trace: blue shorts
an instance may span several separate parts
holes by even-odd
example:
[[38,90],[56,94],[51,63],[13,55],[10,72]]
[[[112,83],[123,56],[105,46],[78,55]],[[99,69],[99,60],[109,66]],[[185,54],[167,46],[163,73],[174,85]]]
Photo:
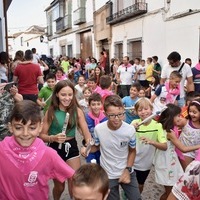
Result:
[[94,159],[95,159],[97,164],[100,164],[100,151],[99,150],[97,151],[92,153],[88,153],[90,154],[86,157],[86,162],[89,163],[91,163],[91,160]]

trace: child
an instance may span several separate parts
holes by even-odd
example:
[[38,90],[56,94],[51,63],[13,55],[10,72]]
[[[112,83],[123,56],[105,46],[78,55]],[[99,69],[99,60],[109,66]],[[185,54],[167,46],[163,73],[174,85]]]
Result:
[[[48,142],[50,147],[56,150],[62,159],[70,166],[75,170],[80,167],[80,161],[79,152],[76,141],[75,136],[77,126],[79,126],[82,132],[86,142],[86,146],[88,144],[91,137],[85,119],[84,114],[77,102],[75,95],[75,89],[71,81],[67,80],[63,80],[58,82],[55,87],[53,92],[50,106],[44,117],[44,123],[42,131],[40,135],[44,142]],[[54,188],[53,193],[54,199],[59,199],[61,195],[64,190],[65,184],[54,180]],[[63,134],[63,126],[68,120],[67,130]],[[71,196],[71,191],[70,184],[68,184],[70,196]],[[66,117],[66,113],[69,113],[69,118]]]
[[144,87],[140,87],[140,89],[138,95],[139,98],[144,97],[145,97],[145,88]]
[[96,78],[94,76],[90,76],[92,77],[89,77],[87,84],[87,86],[92,90],[92,94],[93,92],[97,92],[97,94],[100,89],[101,91],[101,89],[97,84]]
[[51,96],[53,92],[53,90],[56,84],[56,77],[54,73],[51,73],[47,74],[46,78],[47,86],[41,88],[41,90],[40,90],[38,95],[37,104],[41,106],[43,109],[44,107],[44,115],[47,110],[50,104],[51,100]]
[[177,71],[172,71],[170,75],[169,81],[166,81],[164,85],[162,85],[156,90],[155,94],[151,97],[151,101],[153,102],[154,113],[161,110],[165,105],[169,103],[173,103],[177,105],[178,104],[177,100],[178,101],[180,97],[180,82],[182,78],[182,75]]
[[150,57],[148,57],[146,63],[147,61],[146,72],[146,79],[148,82],[149,84],[152,80],[153,70],[152,58]]
[[108,176],[104,169],[99,165],[90,163],[92,164],[85,164],[80,167],[75,173],[72,179],[72,191],[74,199],[75,200],[83,200],[87,199],[102,200],[106,200],[109,192],[109,185]]
[[[97,93],[93,93],[89,98],[89,105],[90,111],[87,115],[86,113],[86,120],[88,127],[89,130],[93,138],[94,138],[94,129],[96,125],[103,122],[107,120],[107,117],[106,117],[101,109],[102,109],[102,100],[101,95]],[[98,164],[100,163],[99,157],[100,159],[100,154],[99,147],[93,146],[92,147],[89,154],[86,158],[87,163],[90,163],[92,159],[95,159]]]
[[9,128],[13,136],[4,138],[4,141],[0,142],[0,156],[1,160],[0,175],[1,173],[0,180],[1,185],[0,190],[0,199],[48,199],[48,179],[56,179],[63,183],[67,179],[71,178],[75,171],[69,167],[57,154],[55,151],[45,145],[41,139],[37,138],[42,128],[42,119],[40,113],[40,108],[34,102],[29,100],[25,100],[17,103],[12,111],[10,119]]
[[138,127],[139,123],[140,123],[145,119],[151,115],[152,115],[152,111],[153,107],[149,99],[145,98],[140,98],[136,104],[135,103],[135,108],[137,115],[141,118],[136,120],[135,120],[131,123],[137,128],[136,133],[136,156],[134,166],[134,168],[139,185],[140,192],[142,192],[145,181],[149,173],[153,163],[153,160],[156,149],[159,149],[164,151],[168,148],[166,143],[167,141],[161,124],[156,122],[155,120],[151,119]]
[[[136,82],[132,84],[130,90],[130,96],[125,96],[122,100],[123,103],[125,107],[133,107],[139,98],[138,96],[140,88],[141,88],[141,85],[137,82]],[[134,109],[126,109],[126,117],[125,121],[129,124],[135,119],[138,119],[138,116],[135,114]]]
[[95,140],[95,145],[100,145],[100,150],[101,154],[100,161],[101,165],[107,173],[109,178],[109,182],[110,192],[107,200],[114,200],[119,199],[119,185],[121,185],[126,195],[129,200],[140,200],[141,198],[138,187],[134,171],[132,167],[133,165],[136,152],[135,149],[135,128],[122,121],[125,113],[123,104],[119,96],[115,95],[111,95],[106,98],[104,104],[104,110],[108,120],[104,122],[97,125],[94,130]]
[[85,77],[81,75],[81,76],[78,77],[78,83],[79,84],[75,85],[76,93],[76,97],[78,102],[84,98],[83,93],[83,89],[84,89],[86,85],[85,84]]
[[56,70],[56,80],[58,81],[67,79],[62,67],[57,67]]
[[100,88],[101,88],[98,92],[101,96],[104,103],[105,98],[109,95],[112,95],[113,94],[111,90],[110,91],[112,81],[109,75],[104,75],[100,77]]
[[92,90],[88,87],[86,87],[83,89],[83,93],[84,99],[80,100],[79,103],[79,104],[83,111],[85,115],[89,112],[89,106],[88,102],[89,98],[92,93]]
[[175,184],[179,177],[179,174],[183,173],[183,170],[178,158],[175,148],[176,147],[183,152],[187,152],[195,150],[200,148],[200,144],[195,146],[186,146],[181,143],[176,136],[175,132],[172,131],[177,129],[173,126],[181,124],[180,123],[180,118],[181,108],[173,104],[169,104],[168,103],[167,108],[164,112],[162,112],[159,118],[159,122],[162,124],[164,131],[167,136],[168,141],[167,142],[167,147],[168,147],[166,151],[163,151],[157,150],[154,160],[155,170],[155,174],[156,182],[159,184],[164,185],[165,189],[165,193],[160,197],[160,200],[162,200],[167,199],[167,198],[171,191],[173,185]]
[[[189,104],[188,109],[188,120],[186,124],[183,128],[179,138],[182,143],[187,146],[191,146],[200,144],[200,130],[199,132],[200,126],[200,99],[196,99]],[[184,157],[185,165],[184,167],[186,167],[189,163],[193,161],[195,157],[195,151],[191,151],[193,152],[184,153]]]
[[160,80],[159,76],[155,75],[153,75],[152,78],[152,80],[149,84],[149,86],[146,90],[146,96],[150,98],[154,95],[156,90],[159,88],[160,84]]

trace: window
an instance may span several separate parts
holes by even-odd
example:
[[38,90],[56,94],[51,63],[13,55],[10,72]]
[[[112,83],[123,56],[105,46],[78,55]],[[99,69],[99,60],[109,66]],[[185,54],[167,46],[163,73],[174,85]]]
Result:
[[62,46],[61,47],[61,55],[66,56],[66,46],[64,45]]
[[53,48],[50,48],[50,55],[53,59]]
[[67,45],[67,53],[68,57],[72,58],[73,57],[73,53],[72,44],[71,45]]
[[20,40],[21,46],[23,46],[23,37],[21,37]]
[[122,42],[120,43],[116,43],[115,46],[115,58],[118,58],[120,62],[121,61],[123,60],[123,43]]
[[131,60],[137,57],[142,58],[142,44],[141,40],[136,40],[134,41],[128,41],[128,50],[127,55],[129,56],[130,60]]

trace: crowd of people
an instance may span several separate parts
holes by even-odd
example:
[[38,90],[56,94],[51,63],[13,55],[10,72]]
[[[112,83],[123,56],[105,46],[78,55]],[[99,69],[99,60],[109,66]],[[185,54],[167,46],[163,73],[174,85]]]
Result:
[[[0,199],[48,199],[48,180],[52,178],[54,183],[53,194],[54,200],[59,200],[65,188],[65,180],[68,180],[68,189],[70,197],[76,200],[90,198],[100,200],[104,199],[113,200],[120,199],[119,184],[123,190],[123,198],[130,200],[140,200],[144,185],[153,165],[155,169],[155,182],[164,186],[165,192],[159,200],[187,199],[200,199],[199,185],[200,150],[200,62],[192,67],[191,59],[187,58],[185,62],[181,62],[181,55],[177,52],[172,52],[167,56],[168,64],[161,67],[156,56],[149,57],[145,60],[138,58],[131,60],[126,55],[121,62],[116,58],[111,59],[109,68],[107,64],[108,56],[105,49],[102,50],[99,62],[91,56],[85,60],[61,56],[53,61],[53,67],[39,57],[35,48],[31,50],[17,51],[14,59],[11,63],[6,52],[0,52],[0,147],[1,151],[0,182],[2,186],[0,190]],[[81,150],[77,146],[76,135],[80,133],[83,139]],[[87,164],[81,165],[80,153],[84,157]],[[17,174],[14,181],[12,177]]]

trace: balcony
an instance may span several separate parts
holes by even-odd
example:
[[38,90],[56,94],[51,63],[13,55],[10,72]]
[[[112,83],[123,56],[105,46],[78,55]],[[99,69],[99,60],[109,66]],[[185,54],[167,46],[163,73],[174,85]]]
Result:
[[113,14],[106,18],[106,23],[112,25],[126,20],[137,16],[140,15],[147,13],[147,3],[139,2],[134,4],[133,5],[126,8],[118,12]]
[[79,7],[78,9],[74,11],[74,25],[79,25],[86,22],[86,15],[85,11],[86,13],[86,8],[84,7]]
[[56,21],[56,33],[60,33],[72,27],[71,19],[71,15],[68,15],[64,16],[64,17],[57,20]]

